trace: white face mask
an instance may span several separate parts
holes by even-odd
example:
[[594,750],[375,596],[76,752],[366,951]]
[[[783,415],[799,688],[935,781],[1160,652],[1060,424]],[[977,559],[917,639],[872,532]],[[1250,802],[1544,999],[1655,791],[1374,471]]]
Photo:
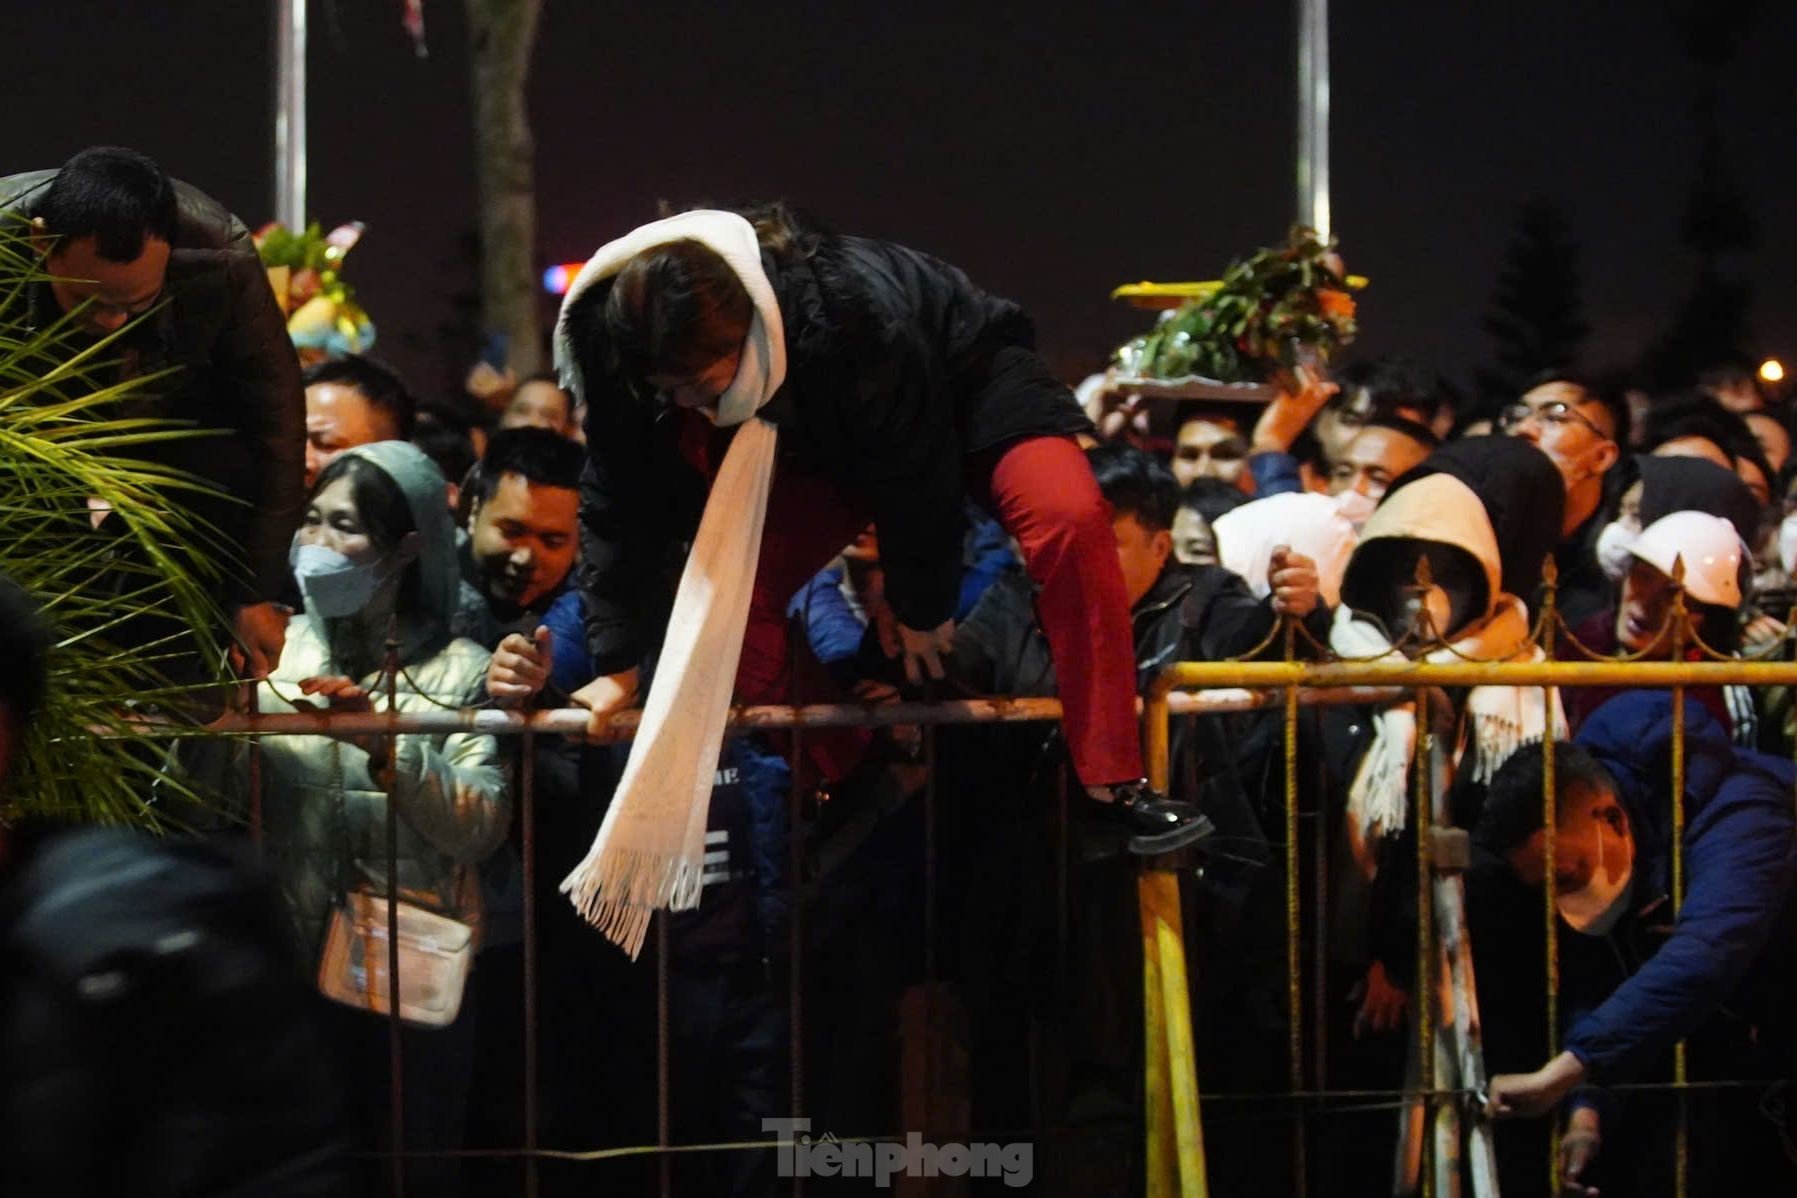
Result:
[[1595,937],[1608,935],[1629,907],[1633,878],[1632,863],[1612,879],[1605,867],[1604,842],[1606,836],[1616,836],[1615,830],[1601,821],[1597,833],[1597,856],[1591,878],[1583,889],[1572,893],[1556,893],[1556,906],[1560,915],[1574,931]]
[[1787,575],[1797,575],[1797,512],[1784,518],[1779,527],[1777,542],[1779,557]]
[[1621,521],[1612,521],[1602,529],[1595,546],[1595,553],[1604,575],[1613,582],[1620,582],[1628,573],[1635,559],[1631,549],[1639,534],[1638,530]]
[[1358,490],[1348,489],[1335,496],[1335,510],[1359,532],[1375,510],[1377,502]]
[[307,613],[320,618],[342,618],[363,610],[387,576],[381,567],[385,559],[367,563],[355,563],[338,551],[316,545],[301,545],[296,540],[290,551],[290,564],[303,597]]

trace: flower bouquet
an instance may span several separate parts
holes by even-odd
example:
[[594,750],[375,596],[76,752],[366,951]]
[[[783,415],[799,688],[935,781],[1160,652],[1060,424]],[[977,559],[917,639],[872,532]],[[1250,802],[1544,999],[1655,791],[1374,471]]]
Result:
[[364,352],[373,346],[376,332],[366,312],[355,301],[353,288],[341,277],[341,263],[365,231],[362,222],[348,222],[324,234],[316,221],[297,234],[279,222],[271,222],[255,232],[254,241],[288,325],[289,333],[303,362]]
[[1356,336],[1355,303],[1350,291],[1365,285],[1366,280],[1347,275],[1333,241],[1302,227],[1293,229],[1284,246],[1263,249],[1231,265],[1218,283],[1171,285],[1146,284],[1118,289],[1115,294],[1163,307],[1168,299],[1184,301],[1163,314],[1152,331],[1123,345],[1114,356],[1120,385],[1150,384],[1148,390],[1168,391],[1167,384],[1216,397],[1269,398],[1268,384],[1295,367],[1321,365]]

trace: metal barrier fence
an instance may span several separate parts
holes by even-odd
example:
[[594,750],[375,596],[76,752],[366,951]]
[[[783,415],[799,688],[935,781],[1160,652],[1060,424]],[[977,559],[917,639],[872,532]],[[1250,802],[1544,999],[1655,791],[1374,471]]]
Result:
[[[523,874],[524,933],[523,1142],[514,1150],[467,1150],[455,1156],[522,1158],[525,1194],[537,1194],[539,1161],[551,1160],[598,1161],[651,1152],[660,1156],[661,1193],[671,1193],[669,1162],[673,1153],[775,1146],[772,1141],[679,1146],[671,1143],[666,917],[658,918],[657,1035],[657,1141],[654,1145],[581,1151],[543,1147],[539,1134],[539,1076],[535,737],[582,735],[590,717],[584,709],[518,711],[493,708],[443,709],[409,712],[229,713],[208,726],[208,734],[242,736],[439,734],[457,732],[519,738],[516,770],[512,780],[518,805]],[[1203,1193],[1203,1168],[1177,877],[1168,861],[1150,861],[1139,878],[1143,949],[1148,1109],[1147,1160],[1155,1193]],[[1057,699],[992,697],[936,702],[841,703],[798,706],[754,706],[732,709],[729,725],[733,731],[780,730],[793,733],[792,757],[798,759],[804,730],[919,725],[924,735],[924,762],[934,762],[934,728],[945,725],[1036,723],[1057,720],[1062,712]],[[792,900],[794,907],[789,978],[791,1105],[796,1118],[804,1109],[803,925],[797,857],[799,838],[793,835]],[[1177,715],[1219,714],[1267,709],[1292,700],[1230,687],[1201,694],[1162,694],[1160,707]],[[935,844],[936,774],[929,769],[924,790],[926,1002],[936,970]],[[1401,693],[1393,689],[1346,686],[1305,694],[1296,701],[1305,705],[1386,701]],[[402,1144],[404,1095],[400,1064],[400,1016],[390,1010],[393,1142]],[[252,828],[259,834],[263,773],[254,754],[248,774]],[[628,740],[636,731],[642,713],[626,710],[608,720],[608,739]],[[442,1154],[402,1151],[390,1155],[392,1193],[404,1193],[405,1160]],[[390,907],[388,975],[399,977],[395,911]],[[1065,937],[1066,904],[1060,902],[1057,933]],[[396,805],[388,803],[389,822],[397,818]],[[793,1180],[793,1193],[802,1191],[803,1178]]]
[[[1297,714],[1306,705],[1414,700],[1420,715],[1413,819],[1418,830],[1416,1080],[1393,1096],[1418,1105],[1418,1193],[1436,1193],[1438,1136],[1453,1134],[1469,1087],[1441,1088],[1436,1077],[1438,1004],[1463,1003],[1470,992],[1470,952],[1444,905],[1458,883],[1454,838],[1432,832],[1442,821],[1429,716],[1438,689],[1491,685],[1531,687],[1594,686],[1673,692],[1673,904],[1683,902],[1683,698],[1687,688],[1701,686],[1789,687],[1797,684],[1797,661],[1658,662],[1618,660],[1526,663],[1308,662],[1297,660],[1296,624],[1284,626],[1284,660],[1183,663],[1166,667],[1144,697],[1145,742],[1152,782],[1168,785],[1170,722],[1176,716],[1278,708],[1283,717],[1286,953],[1289,1086],[1297,1110],[1292,1141],[1295,1193],[1308,1193],[1306,1103],[1329,1097],[1317,1031],[1307,1083],[1304,1018],[1307,1007],[1321,1024],[1321,981],[1307,1002],[1303,989]],[[671,1193],[670,1164],[674,1152],[773,1146],[769,1143],[676,1146],[671,1139],[667,956],[658,952],[657,1143],[584,1153],[540,1144],[537,1081],[539,1072],[534,737],[582,732],[589,717],[584,710],[522,712],[482,709],[407,713],[233,715],[214,730],[255,736],[309,733],[397,734],[466,731],[521,738],[516,777],[524,873],[524,1044],[523,1141],[516,1149],[462,1154],[521,1159],[526,1194],[537,1194],[539,1162],[554,1159],[597,1160],[637,1153],[658,1155],[662,1193]],[[1164,862],[1149,861],[1140,872],[1148,1194],[1192,1198],[1207,1191],[1177,874]],[[1057,700],[991,698],[949,702],[752,707],[732,711],[732,729],[789,729],[795,761],[805,729],[922,725],[925,763],[933,763],[936,725],[1046,721],[1060,717]],[[792,1113],[804,1112],[804,899],[799,887],[798,793],[793,795],[791,960],[789,995]],[[936,782],[933,767],[925,784],[925,1002],[936,974],[935,834]],[[1557,1050],[1557,931],[1552,886],[1546,886],[1545,912],[1548,1036]],[[1564,730],[1548,726],[1543,800],[1547,878],[1554,878],[1555,787],[1551,744]],[[1684,1195],[1688,1170],[1685,1052],[1679,1045],[1673,1084],[1679,1103],[1676,1193]],[[634,734],[637,712],[615,716],[609,727],[620,740]],[[393,1193],[403,1193],[405,1152],[392,1154]],[[393,1074],[396,1144],[404,1099],[397,1068]],[[1320,937],[1325,901],[1319,875],[1315,918]],[[1477,1014],[1460,1009],[1458,1022],[1477,1031]],[[1444,974],[1441,999],[1424,979]],[[1065,936],[1065,876],[1057,880]],[[397,1065],[400,1019],[391,1017]]]

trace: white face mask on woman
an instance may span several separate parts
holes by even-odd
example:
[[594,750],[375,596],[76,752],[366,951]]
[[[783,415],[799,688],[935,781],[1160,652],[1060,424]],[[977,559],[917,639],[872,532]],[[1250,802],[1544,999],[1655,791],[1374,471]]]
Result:
[[304,601],[307,613],[322,618],[344,618],[363,610],[388,575],[382,568],[386,557],[371,562],[357,563],[338,551],[317,545],[301,545],[296,541],[290,551],[290,563]]
[[1628,573],[1634,560],[1631,549],[1641,530],[1621,520],[1608,523],[1602,530],[1595,545],[1595,553],[1604,575],[1613,582],[1620,582]]

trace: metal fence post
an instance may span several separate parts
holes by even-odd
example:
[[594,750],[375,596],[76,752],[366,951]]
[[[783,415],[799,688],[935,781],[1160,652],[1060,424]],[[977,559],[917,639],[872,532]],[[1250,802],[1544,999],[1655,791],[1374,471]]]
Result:
[[538,963],[536,889],[535,784],[535,737],[528,729],[520,736],[519,786],[522,851],[524,1004],[523,1040],[525,1185],[526,1198],[536,1198],[540,1188],[538,1105]]
[[[1146,1120],[1149,1194],[1201,1198],[1207,1194],[1200,1108],[1194,1061],[1178,878],[1170,869],[1143,868],[1138,878],[1138,895],[1143,931],[1143,959]],[[1151,785],[1165,793],[1170,781],[1168,684],[1164,676],[1151,685],[1145,704],[1145,757]]]
[[[1299,854],[1299,800],[1297,782],[1298,688],[1295,682],[1285,688],[1283,722],[1284,862],[1284,896],[1285,902],[1288,1041],[1288,1080],[1294,1094],[1303,1091],[1303,1020]],[[1307,1194],[1307,1108],[1301,1104],[1295,1113],[1293,1128],[1293,1193],[1300,1196]],[[1296,618],[1288,614],[1284,616],[1283,649],[1286,663],[1296,662]]]
[[[1685,891],[1683,838],[1685,826],[1685,686],[1675,683],[1672,693],[1671,793],[1672,912],[1675,923],[1682,912]],[[1687,1043],[1682,1037],[1674,1048],[1674,1082],[1676,1089],[1675,1171],[1674,1198],[1685,1198],[1688,1191],[1689,1169],[1689,1120]],[[1681,556],[1674,559],[1671,577],[1674,588],[1670,620],[1672,625],[1672,661],[1682,662],[1686,645],[1688,611],[1684,585],[1685,567]]]

